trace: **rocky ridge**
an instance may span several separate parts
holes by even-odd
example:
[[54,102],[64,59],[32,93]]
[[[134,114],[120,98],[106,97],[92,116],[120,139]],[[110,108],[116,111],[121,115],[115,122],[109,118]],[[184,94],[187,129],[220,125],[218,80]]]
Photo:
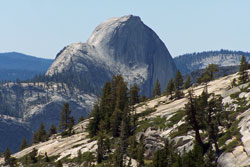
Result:
[[38,58],[20,53],[14,52],[8,52],[6,53],[0,53],[0,81],[5,81],[3,80],[10,81],[16,81],[17,77],[20,80],[26,80],[31,78],[39,74],[44,74],[48,69],[51,64],[52,64],[53,60],[51,59]]
[[[185,54],[174,58],[175,63],[178,69],[184,74],[188,74],[194,71],[201,70],[199,69],[204,69],[210,64],[216,64],[220,67],[224,67],[224,68],[228,67],[228,70],[231,70],[236,67],[236,70],[231,71],[230,75],[231,74],[237,72],[237,68],[240,62],[241,57],[244,56],[249,63],[250,61],[250,53],[246,52],[238,51],[221,50],[219,51],[211,51],[188,54]],[[228,73],[224,73],[227,74],[228,76]]]

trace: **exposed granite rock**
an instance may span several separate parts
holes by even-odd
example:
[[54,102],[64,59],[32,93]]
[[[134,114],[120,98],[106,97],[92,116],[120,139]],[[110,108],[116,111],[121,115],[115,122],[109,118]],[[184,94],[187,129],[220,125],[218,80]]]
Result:
[[169,52],[164,44],[159,38],[156,33],[144,24],[139,17],[130,15],[119,18],[112,18],[105,21],[96,28],[86,43],[78,43],[72,44],[64,48],[58,55],[46,74],[50,76],[61,73],[70,72],[78,73],[90,82],[99,86],[103,86],[106,80],[110,80],[113,74],[122,74],[126,81],[130,84],[136,83],[141,86],[143,94],[150,96],[156,80],[158,79],[163,87],[167,84],[170,79],[175,75],[176,69],[175,65]]

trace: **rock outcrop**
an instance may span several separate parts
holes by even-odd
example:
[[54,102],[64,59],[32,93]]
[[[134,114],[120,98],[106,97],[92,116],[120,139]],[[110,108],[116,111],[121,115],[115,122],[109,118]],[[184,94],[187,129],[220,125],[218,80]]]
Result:
[[167,84],[170,79],[175,75],[176,69],[175,65],[169,52],[164,44],[153,30],[152,30],[142,22],[140,18],[136,16],[129,15],[119,18],[112,18],[105,21],[96,28],[86,43],[75,43],[65,47],[57,56],[54,62],[45,75],[51,76],[67,72],[72,73],[78,73],[78,74],[97,86],[102,87],[106,80],[111,80],[112,75],[121,74],[129,84],[137,83],[141,88],[141,92],[146,95],[150,96],[156,80],[158,79],[163,87]]

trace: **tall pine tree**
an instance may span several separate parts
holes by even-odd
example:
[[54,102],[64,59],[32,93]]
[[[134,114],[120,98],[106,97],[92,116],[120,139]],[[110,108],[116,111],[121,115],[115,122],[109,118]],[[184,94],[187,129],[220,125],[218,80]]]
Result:
[[152,97],[154,98],[161,95],[161,86],[158,79],[157,79],[155,83],[155,85],[152,93]]
[[139,94],[140,88],[135,84],[130,88],[129,95],[130,95],[129,100],[129,104],[130,106],[134,106],[135,104],[139,103]]
[[178,70],[175,77],[175,96],[177,99],[181,98],[182,94],[183,94],[181,90],[183,87],[183,78],[181,72]]
[[138,147],[137,152],[137,161],[138,165],[136,166],[140,167],[143,167],[144,165],[144,151],[145,153],[144,146],[144,136],[141,136]]
[[187,114],[186,120],[191,126],[195,132],[195,137],[197,144],[201,146],[202,147],[204,147],[204,144],[201,138],[200,132],[201,128],[201,127],[198,117],[199,119],[199,111],[197,101],[193,94],[192,90],[189,90],[188,93],[188,102],[185,106],[186,116]]
[[27,141],[25,137],[22,142],[20,147],[20,151],[28,147]]
[[97,147],[98,145],[97,150],[97,163],[102,163],[104,156],[104,136],[102,132],[100,132],[99,131],[98,136]]
[[99,105],[97,104],[95,104],[91,113],[91,117],[88,125],[88,129],[90,137],[92,137],[96,136],[99,129],[99,125],[100,119],[101,121],[100,114]]
[[191,86],[191,78],[189,74],[184,84],[184,88],[187,89]]
[[69,103],[64,103],[63,108],[61,113],[61,117],[59,127],[60,129],[65,131],[66,130],[69,128],[70,128],[71,122],[70,123],[71,117],[70,118],[71,111],[69,107]]
[[248,64],[244,56],[243,55],[240,62],[239,71],[239,82],[240,84],[245,83],[248,81],[248,74],[246,70],[248,70]]
[[173,98],[173,94],[175,87],[173,79],[169,79],[171,80],[168,82],[166,93],[168,97],[170,95],[171,100]]

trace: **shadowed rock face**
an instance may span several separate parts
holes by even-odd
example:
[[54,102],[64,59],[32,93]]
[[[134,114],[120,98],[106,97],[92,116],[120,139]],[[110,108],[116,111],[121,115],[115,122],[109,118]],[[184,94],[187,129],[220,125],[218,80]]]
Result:
[[136,83],[141,86],[142,92],[144,94],[150,96],[155,82],[158,78],[163,88],[166,85],[170,78],[172,78],[176,72],[176,68],[171,56],[163,42],[159,38],[156,33],[144,24],[139,17],[130,15],[119,18],[112,18],[105,21],[96,28],[86,43],[78,43],[72,44],[66,47],[59,53],[54,62],[48,70],[47,75],[53,76],[52,75],[64,72],[77,72],[86,78],[96,86],[102,87],[106,80],[110,80],[113,75],[122,74],[126,81],[130,84]]
[[31,130],[26,123],[22,122],[12,118],[13,117],[6,117],[0,116],[0,135],[1,133],[0,142],[0,152],[4,152],[6,150],[6,146],[7,147],[13,151],[11,152],[15,152],[18,151],[19,148],[24,137],[25,138],[26,138],[30,144],[31,135],[32,137],[32,132]]
[[73,88],[71,90],[66,84],[56,83],[48,82],[50,83],[43,83],[41,82],[36,84],[32,83],[8,83],[0,85],[0,152],[3,152],[8,146],[12,152],[17,152],[24,137],[30,142],[32,139],[32,134],[39,129],[41,123],[43,122],[45,126],[46,130],[48,130],[52,124],[56,125],[58,127],[60,119],[60,115],[64,103],[67,102],[69,103],[71,111],[71,116],[75,117],[75,123],[81,115],[82,116],[87,117],[95,101],[96,96],[90,94],[86,94],[85,93]]

